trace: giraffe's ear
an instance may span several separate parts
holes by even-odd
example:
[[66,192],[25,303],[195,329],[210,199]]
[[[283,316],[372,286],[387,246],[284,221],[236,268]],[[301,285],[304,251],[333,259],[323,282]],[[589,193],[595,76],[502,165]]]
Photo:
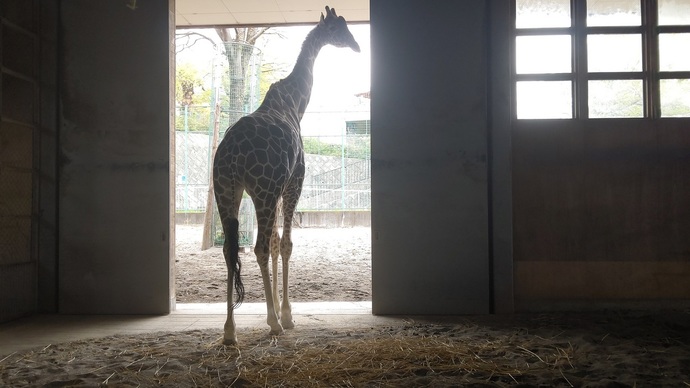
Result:
[[320,24],[324,23],[324,17],[323,13],[321,13],[320,20],[319,24],[320,22]]

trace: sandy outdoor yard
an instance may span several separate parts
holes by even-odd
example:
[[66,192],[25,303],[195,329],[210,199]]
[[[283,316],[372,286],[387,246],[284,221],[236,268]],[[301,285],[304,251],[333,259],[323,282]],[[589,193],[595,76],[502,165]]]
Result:
[[[315,301],[371,301],[371,229],[367,227],[353,227],[351,228],[293,228],[293,253],[290,262],[290,301],[300,302]],[[200,249],[203,229],[201,225],[176,225],[176,294],[178,303],[209,303],[226,301],[226,286],[227,272],[222,252],[222,247],[215,247],[204,251]],[[263,287],[259,269],[254,252],[250,249],[248,253],[241,254],[243,279],[246,293],[244,302],[264,302]],[[282,278],[282,270],[279,264],[279,278]]]

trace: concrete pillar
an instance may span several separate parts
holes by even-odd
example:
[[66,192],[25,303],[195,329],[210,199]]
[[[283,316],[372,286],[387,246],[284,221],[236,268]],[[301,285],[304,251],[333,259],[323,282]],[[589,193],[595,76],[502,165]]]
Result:
[[174,298],[171,281],[173,228],[171,212],[170,164],[171,92],[173,86],[170,43],[175,27],[173,1],[111,1],[65,0],[61,3],[61,51],[59,81],[61,104],[59,138],[59,311],[63,313],[130,314],[168,313]]

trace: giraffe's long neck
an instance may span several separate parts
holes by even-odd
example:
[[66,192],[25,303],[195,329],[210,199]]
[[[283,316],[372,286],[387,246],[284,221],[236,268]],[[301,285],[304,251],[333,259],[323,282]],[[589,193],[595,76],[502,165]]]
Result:
[[313,69],[314,63],[321,49],[325,44],[322,38],[321,28],[317,26],[309,32],[303,43],[295,65],[291,73],[287,78],[296,77],[300,77],[309,82],[305,85],[308,89],[306,94],[310,94],[313,81]]
[[300,121],[304,113],[310,100],[313,83],[313,68],[315,60],[321,49],[325,44],[322,37],[323,33],[319,25],[309,32],[303,44],[295,65],[291,73],[284,79],[273,85],[268,93],[274,93],[275,96],[266,95],[266,100],[273,98],[278,98],[282,100],[283,109],[290,109],[297,119]]

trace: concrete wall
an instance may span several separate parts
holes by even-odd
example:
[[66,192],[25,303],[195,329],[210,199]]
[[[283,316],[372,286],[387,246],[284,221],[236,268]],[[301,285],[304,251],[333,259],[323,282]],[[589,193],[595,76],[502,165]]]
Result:
[[172,230],[170,177],[171,77],[171,35],[174,31],[174,13],[167,1],[124,2],[114,1],[64,0],[61,4],[61,39],[60,85],[61,109],[59,143],[60,177],[59,196],[59,310],[64,313],[167,313],[174,297],[170,283]]
[[370,3],[372,56],[371,120],[372,124],[372,231],[373,311],[378,314],[444,314],[487,313],[490,309],[487,154],[488,148],[487,33],[488,29],[485,3],[476,1],[436,1],[432,4],[421,0],[391,1],[377,0]]
[[367,227],[371,226],[371,211],[313,211],[309,212],[295,212],[295,223],[300,227],[322,227],[327,228],[350,227]]
[[[302,227],[306,228],[311,227],[336,228],[343,227],[367,227],[371,226],[371,211],[312,211],[310,212],[296,212],[294,223],[295,227]],[[176,213],[175,218],[176,224],[203,224],[205,213]]]

